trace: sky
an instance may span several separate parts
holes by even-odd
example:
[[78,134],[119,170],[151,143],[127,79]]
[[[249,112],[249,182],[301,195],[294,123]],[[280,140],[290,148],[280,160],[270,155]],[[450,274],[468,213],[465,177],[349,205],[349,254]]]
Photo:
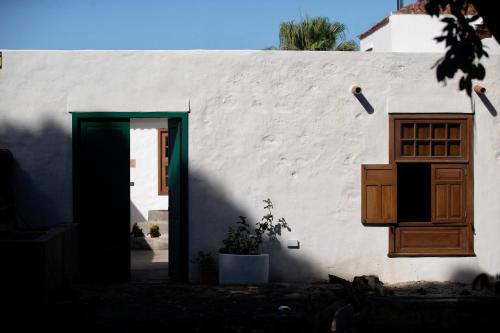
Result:
[[261,49],[272,46],[279,47],[279,23],[286,21],[298,21],[303,16],[326,16],[332,21],[338,21],[348,26],[347,38],[358,41],[356,36],[366,30],[389,14],[396,6],[396,0],[199,0],[0,0],[0,49],[194,49]]

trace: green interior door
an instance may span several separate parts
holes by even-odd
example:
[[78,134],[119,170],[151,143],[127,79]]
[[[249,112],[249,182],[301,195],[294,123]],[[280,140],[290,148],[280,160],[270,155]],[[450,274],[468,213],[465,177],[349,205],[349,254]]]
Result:
[[130,189],[130,168],[129,163],[130,127],[129,118],[103,119],[81,119],[78,123],[78,134],[75,161],[75,220],[79,225],[80,243],[80,266],[82,277],[86,281],[117,282],[130,280]]
[[182,280],[183,262],[182,263],[183,253],[182,255],[183,248],[181,245],[182,230],[181,217],[182,212],[181,205],[182,190],[181,181],[181,166],[182,156],[181,142],[182,138],[181,131],[181,121],[175,118],[168,119],[169,143],[169,167],[168,171],[169,187],[169,270],[169,276],[173,279],[178,280]]

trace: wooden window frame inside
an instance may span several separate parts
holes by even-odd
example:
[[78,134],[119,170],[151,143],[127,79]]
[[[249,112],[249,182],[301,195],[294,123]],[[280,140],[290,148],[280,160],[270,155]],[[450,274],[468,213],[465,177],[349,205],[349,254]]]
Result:
[[[168,128],[159,128],[158,131],[158,195],[163,196],[168,195],[169,191],[168,184],[168,156],[165,156],[165,153],[168,146]],[[163,139],[165,135],[165,140]]]
[[[474,187],[473,156],[473,114],[389,114],[389,164],[397,171],[397,164],[410,163],[429,163],[433,166],[445,167],[447,164],[451,167],[463,168],[466,176],[463,185],[465,189],[465,218],[459,221],[450,219],[451,222],[435,221],[409,222],[399,222],[389,227],[389,257],[432,257],[475,256],[474,249],[474,216],[473,191]],[[460,139],[462,140],[460,148],[460,156],[453,157],[421,156],[401,156],[400,137],[401,137],[398,125],[405,121],[416,124],[425,123],[461,123]],[[434,209],[434,199],[432,199],[432,209]],[[415,139],[418,134],[414,133]]]

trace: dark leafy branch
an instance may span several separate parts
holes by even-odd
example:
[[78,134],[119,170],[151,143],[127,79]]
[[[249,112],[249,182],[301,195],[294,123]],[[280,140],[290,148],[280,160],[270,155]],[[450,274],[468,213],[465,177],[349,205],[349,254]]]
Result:
[[[484,79],[486,72],[484,67],[480,62],[481,57],[488,57],[480,38],[476,32],[473,25],[478,23],[481,18],[483,27],[487,29],[496,40],[500,42],[500,21],[495,1],[481,0],[428,0],[426,6],[426,10],[429,15],[439,17],[442,11],[448,9],[452,16],[443,18],[442,21],[446,24],[443,30],[443,34],[435,38],[439,43],[445,43],[447,50],[444,57],[438,60],[433,68],[436,68],[436,74],[438,81],[446,83],[446,78],[453,78],[458,71],[461,71],[464,75],[460,78],[459,85],[460,90],[465,90],[470,97],[472,90],[472,81]],[[467,15],[469,8],[475,8],[477,15]]]

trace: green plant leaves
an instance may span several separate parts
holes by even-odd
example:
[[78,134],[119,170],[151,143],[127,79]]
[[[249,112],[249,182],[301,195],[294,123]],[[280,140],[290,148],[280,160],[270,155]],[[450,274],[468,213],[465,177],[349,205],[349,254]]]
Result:
[[278,223],[274,223],[274,216],[271,211],[274,207],[270,199],[267,199],[263,201],[265,203],[264,208],[268,212],[262,217],[261,221],[255,224],[256,228],[251,229],[246,217],[242,216],[239,216],[236,229],[233,227],[229,227],[227,235],[223,242],[224,247],[219,250],[220,253],[231,254],[258,254],[260,250],[260,247],[264,240],[264,236],[273,241],[277,241],[277,237],[280,236],[283,229],[291,231],[291,229],[284,218],[282,216],[278,221]]
[[358,45],[354,40],[345,41],[345,35],[346,27],[343,23],[335,22],[331,23],[327,17],[319,17],[311,18],[307,16],[297,23],[292,21],[280,23],[280,49],[285,50],[299,50],[322,51],[336,50],[341,51],[349,51],[358,50]]

